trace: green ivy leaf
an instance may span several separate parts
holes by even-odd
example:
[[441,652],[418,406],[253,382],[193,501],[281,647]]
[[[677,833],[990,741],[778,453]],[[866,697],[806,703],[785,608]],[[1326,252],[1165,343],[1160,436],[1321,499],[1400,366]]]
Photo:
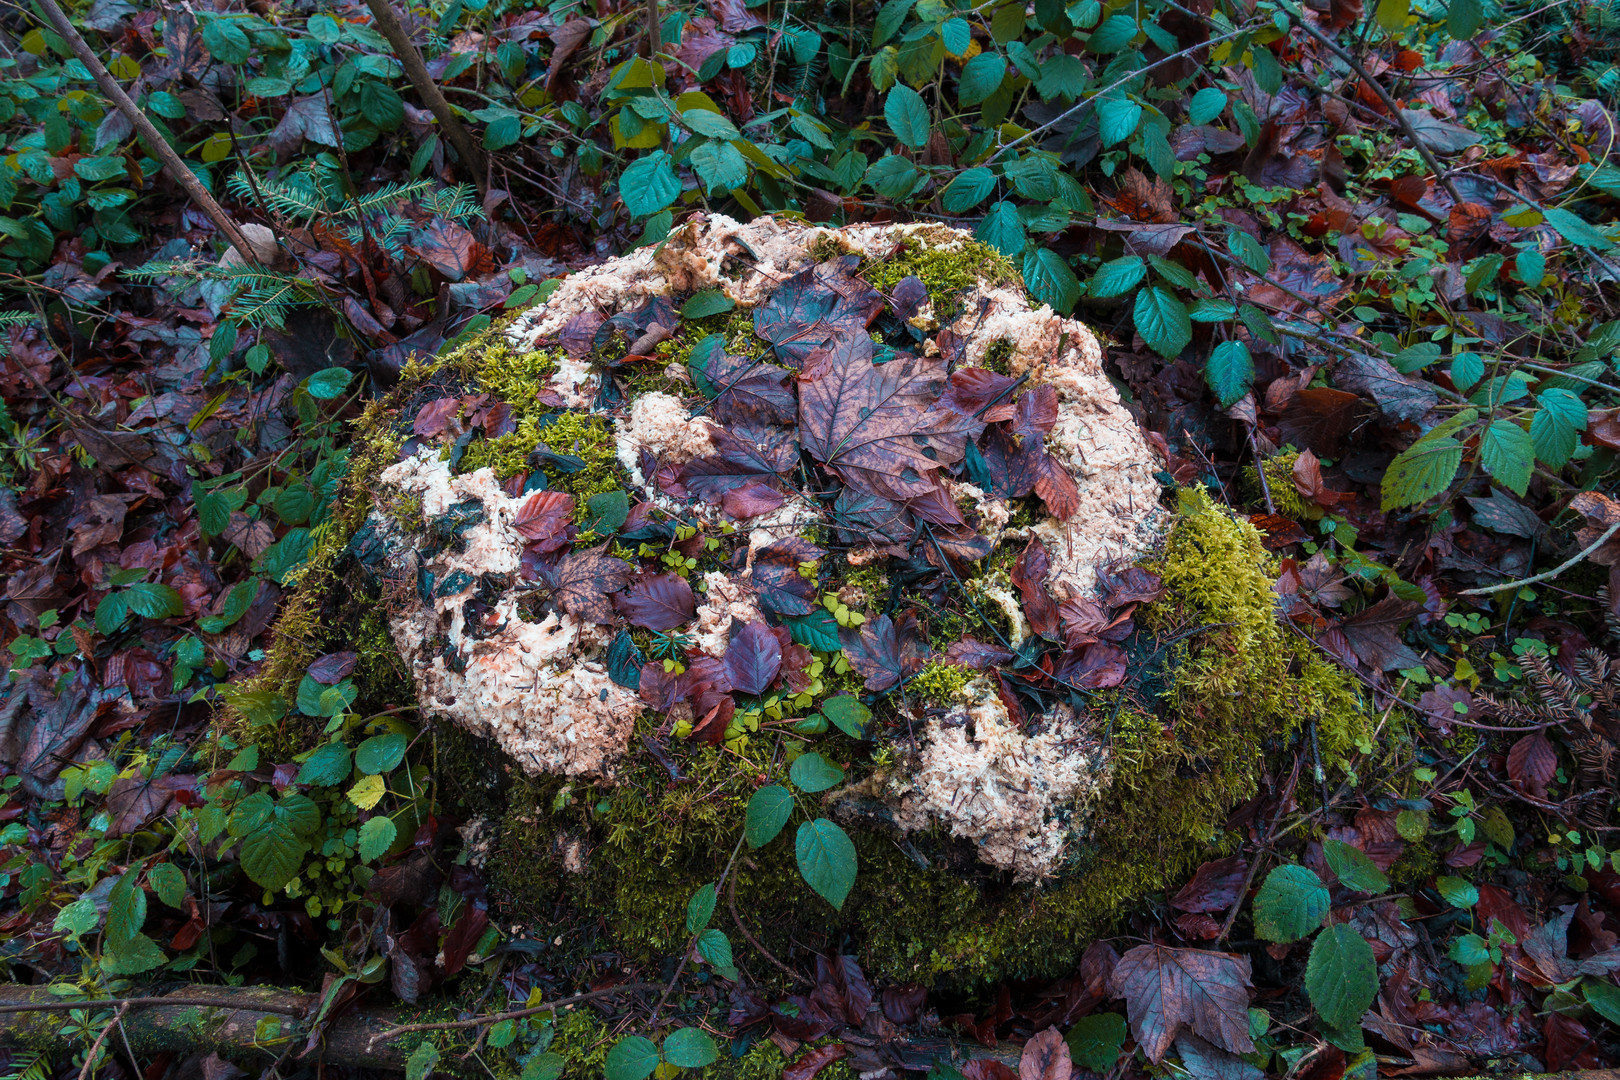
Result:
[[1226,109],[1228,100],[1226,92],[1213,86],[1200,89],[1189,102],[1189,122],[1195,125],[1203,125],[1208,124],[1220,116]]
[[642,218],[662,210],[672,204],[680,195],[681,185],[673,167],[673,159],[665,151],[656,151],[631,163],[621,175],[619,186],[621,198],[633,217]]
[[1253,383],[1254,373],[1253,361],[1245,342],[1234,339],[1218,343],[1212,351],[1205,369],[1206,379],[1222,408],[1228,408],[1248,393]]
[[1127,255],[1102,264],[1086,286],[1090,296],[1101,299],[1124,295],[1134,289],[1145,279],[1147,271],[1145,262],[1141,256]]
[[975,231],[976,238],[990,245],[1008,257],[1017,257],[1022,253],[1027,241],[1024,225],[1015,205],[1011,201],[1003,200],[992,205],[988,213]]
[[958,104],[964,109],[980,105],[1000,88],[1005,77],[1006,61],[996,52],[982,52],[967,61],[963,66],[957,88]]
[[1324,857],[1329,867],[1337,877],[1341,886],[1352,891],[1378,894],[1387,891],[1390,885],[1388,878],[1361,849],[1337,840],[1327,839],[1322,842]]
[[941,192],[942,205],[948,213],[962,213],[975,207],[995,190],[996,176],[989,168],[975,167],[958,174]]
[[1486,472],[1515,494],[1521,496],[1525,494],[1533,469],[1535,446],[1529,433],[1512,420],[1499,419],[1492,422],[1481,437],[1479,448],[1481,462]]
[[714,883],[708,883],[699,888],[688,901],[686,922],[688,933],[695,934],[707,927],[712,917],[716,904],[716,888]]
[[1116,1013],[1092,1013],[1078,1020],[1065,1036],[1073,1063],[1093,1073],[1108,1074],[1118,1062],[1127,1031],[1126,1018]]
[[913,150],[922,149],[928,142],[932,129],[930,114],[919,93],[902,83],[898,83],[889,91],[885,100],[884,115],[891,131],[904,145]]
[[361,743],[354,753],[354,767],[363,774],[378,775],[387,773],[394,769],[402,760],[408,744],[407,736],[398,732],[386,732],[369,738]]
[[1277,867],[1269,873],[1253,903],[1255,935],[1262,940],[1283,943],[1297,941],[1319,928],[1323,917],[1331,907],[1331,896],[1316,874],[1307,867],[1291,864]]
[[1154,285],[1137,292],[1133,312],[1136,328],[1146,344],[1167,359],[1173,359],[1191,342],[1191,324],[1186,307],[1172,294],[1161,286]]
[[608,1051],[604,1064],[605,1070],[605,1080],[644,1080],[661,1064],[657,1046],[650,1040],[640,1036],[630,1036],[621,1040]]
[[689,1028],[677,1029],[666,1038],[663,1050],[665,1059],[672,1065],[682,1068],[703,1068],[718,1060],[718,1050],[711,1036],[700,1028]]
[[1062,257],[1048,248],[1040,247],[1027,252],[1023,261],[1023,276],[1029,293],[1061,315],[1067,315],[1072,311],[1083,290],[1078,280]]
[[332,787],[344,783],[351,774],[351,757],[349,749],[342,742],[328,742],[315,749],[303,763],[296,778],[298,784]]
[[818,753],[813,751],[802,754],[792,762],[789,773],[792,783],[801,790],[810,794],[826,790],[842,782],[845,774],[842,769],[828,761]]
[[333,367],[311,374],[306,383],[306,389],[312,397],[323,400],[329,400],[338,397],[350,383],[354,373],[343,367]]
[[791,815],[793,804],[792,795],[781,785],[769,785],[761,788],[751,797],[745,812],[744,834],[749,846],[758,849],[773,840],[781,831]]
[[797,834],[795,856],[801,875],[814,891],[840,911],[857,876],[857,859],[855,847],[843,829],[824,817],[800,824]]
[[385,814],[380,814],[369,819],[361,825],[358,831],[358,851],[362,862],[372,862],[386,854],[397,838],[397,828],[395,822]]
[[1347,924],[1336,924],[1323,931],[1313,944],[1307,965],[1305,980],[1307,994],[1322,1020],[1334,1029],[1353,1031],[1376,997],[1378,989],[1377,967],[1371,948],[1362,936]]

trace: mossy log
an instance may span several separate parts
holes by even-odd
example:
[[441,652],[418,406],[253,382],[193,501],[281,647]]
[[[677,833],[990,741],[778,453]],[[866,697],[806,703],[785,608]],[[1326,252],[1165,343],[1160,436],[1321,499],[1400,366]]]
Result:
[[[605,946],[645,959],[681,951],[687,898],[733,868],[716,925],[732,932],[743,967],[771,971],[740,938],[781,959],[842,948],[881,978],[964,988],[994,979],[1050,977],[1071,969],[1084,945],[1137,903],[1238,843],[1228,816],[1258,791],[1269,765],[1307,746],[1331,770],[1372,730],[1354,682],[1275,618],[1274,561],[1254,528],[1195,488],[1168,494],[1157,458],[1107,378],[1094,336],[1027,298],[1014,268],[992,250],[938,225],[828,229],[714,218],[686,224],[662,244],[568,277],[544,304],[406,374],[361,420],[344,495],[317,540],[255,688],[293,698],[309,664],[323,653],[354,649],[359,713],[419,706],[439,804],[464,822],[467,856],[490,876],[500,919],[584,956]],[[921,379],[931,387],[904,407],[934,417],[948,385],[1002,388],[948,437],[896,423],[905,439],[872,440],[905,467],[845,455],[852,436],[822,440],[803,410],[835,361],[795,345],[857,314],[865,386]],[[791,837],[734,856],[748,800],[765,784],[786,784],[791,758],[811,749],[840,766],[842,783],[798,797],[796,814],[835,821],[852,836],[860,872],[838,909],[804,888]],[[732,637],[756,621],[814,660],[802,685],[652,708],[627,653],[646,658],[652,681],[720,667]],[[1130,620],[1115,649],[1124,675],[1091,681],[1074,667],[1101,572],[1136,564],[1164,586],[1102,613]],[[619,562],[583,589],[559,581],[558,523],[514,531],[542,514],[535,493],[554,492],[572,554]],[[626,618],[626,583],[663,575],[692,603],[673,624]],[[759,565],[781,556],[775,584],[806,595],[832,638],[818,638],[761,597]],[[886,683],[842,662],[865,628],[894,634],[897,678]],[[705,485],[775,437],[792,446],[777,475]],[[847,694],[876,714],[861,738],[817,719],[829,699]],[[326,725],[292,716],[278,727],[289,754],[311,749]],[[1019,452],[1050,484],[994,476],[984,457]],[[971,637],[1004,666],[978,671],[950,647]],[[725,406],[736,380],[764,374],[754,404]],[[801,409],[797,429],[755,422],[776,407]],[[1030,603],[1069,604],[1064,627]]]

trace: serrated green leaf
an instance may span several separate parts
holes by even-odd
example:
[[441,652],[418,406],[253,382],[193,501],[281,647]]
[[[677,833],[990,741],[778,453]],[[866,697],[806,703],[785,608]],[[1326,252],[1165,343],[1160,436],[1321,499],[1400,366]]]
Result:
[[1129,255],[1112,260],[1101,265],[1088,283],[1087,290],[1092,297],[1103,299],[1124,295],[1134,289],[1145,279],[1147,271],[1145,261],[1141,256]]
[[1480,461],[1487,473],[1516,495],[1524,496],[1533,470],[1535,448],[1531,435],[1516,423],[1506,419],[1499,419],[1492,422],[1482,435],[1479,447]]
[[1464,352],[1454,355],[1449,370],[1450,377],[1455,388],[1464,394],[1484,376],[1484,360],[1477,353]]
[[351,757],[349,749],[340,742],[329,742],[320,746],[304,761],[296,778],[296,783],[330,787],[344,783],[351,774]]
[[1615,246],[1614,242],[1583,218],[1569,211],[1550,206],[1544,208],[1543,213],[1547,224],[1566,240],[1575,245],[1595,251],[1606,251]]
[[716,904],[716,888],[714,883],[707,883],[695,892],[688,902],[686,922],[688,933],[695,934],[707,927],[712,917]]
[[1347,924],[1336,924],[1323,931],[1314,942],[1307,965],[1305,980],[1306,991],[1319,1016],[1333,1029],[1356,1030],[1361,1019],[1376,997],[1378,989],[1377,966],[1371,948],[1362,936]]
[[801,875],[814,891],[840,911],[857,877],[857,855],[853,844],[843,829],[824,817],[800,824],[796,837],[795,856]]
[[548,1051],[533,1055],[525,1062],[519,1080],[560,1080],[567,1064],[567,1059],[556,1053]]
[[795,786],[808,793],[814,793],[826,790],[842,782],[845,774],[842,769],[828,761],[820,754],[812,751],[803,754],[794,760],[790,768],[790,779]]
[[147,972],[163,965],[168,959],[160,946],[144,933],[137,933],[130,939],[115,943],[107,943],[104,948],[101,966],[105,973],[111,975],[133,975]]
[[1245,343],[1241,340],[1233,339],[1218,343],[1212,351],[1205,368],[1206,380],[1222,408],[1228,408],[1247,394],[1252,386],[1255,372],[1252,357]]
[[401,732],[386,732],[364,740],[356,749],[354,756],[354,766],[361,774],[380,775],[389,772],[397,766],[403,758],[409,739]]
[[1256,238],[1244,230],[1233,228],[1228,232],[1227,241],[1232,254],[1245,266],[1259,274],[1264,274],[1270,271],[1272,264],[1269,254]]
[[406,1080],[425,1080],[436,1069],[439,1059],[439,1051],[432,1039],[427,1039],[417,1046],[407,1060],[405,1072]]
[[1082,292],[1080,284],[1065,260],[1061,256],[1047,248],[1041,247],[1029,251],[1024,257],[1022,270],[1027,290],[1039,301],[1048,305],[1059,315],[1069,315]]
[[1455,439],[1443,437],[1438,439],[1424,438],[1396,456],[1389,465],[1381,482],[1381,507],[1384,511],[1421,504],[1445,491],[1455,477],[1463,459],[1463,445]]
[[711,1036],[699,1028],[688,1027],[676,1030],[665,1039],[663,1051],[665,1059],[672,1065],[683,1068],[703,1068],[718,1060],[718,1050]]
[[[723,973],[735,971],[732,949],[729,940],[723,932],[717,929],[708,929],[697,935],[696,946],[699,953],[712,966]],[[735,978],[734,974],[729,973],[727,977]]]
[[1189,122],[1196,125],[1208,124],[1220,116],[1226,109],[1228,100],[1226,92],[1214,87],[1206,87],[1195,93],[1189,104]]
[[249,878],[268,891],[277,892],[296,876],[301,868],[303,858],[310,848],[304,838],[291,830],[265,826],[250,833],[241,839],[240,865]]
[[906,147],[916,150],[926,146],[932,131],[932,122],[928,108],[918,93],[903,83],[898,83],[888,91],[884,106],[884,117],[891,131]]
[[1536,396],[1541,407],[1532,417],[1530,433],[1537,458],[1556,468],[1568,462],[1578,446],[1579,432],[1586,429],[1588,418],[1587,407],[1577,394],[1567,389],[1552,388]]
[[604,1064],[605,1080],[644,1080],[661,1064],[657,1046],[650,1040],[640,1036],[629,1036],[619,1041],[608,1051]]
[[722,114],[706,109],[691,109],[682,113],[681,122],[690,130],[700,135],[723,140],[739,139],[741,134],[732,122]]
[[941,192],[942,205],[948,213],[962,213],[975,207],[994,191],[996,184],[996,176],[989,168],[975,167],[959,173]]
[[822,713],[837,727],[852,738],[859,739],[866,739],[866,727],[872,717],[872,712],[853,695],[842,694],[829,698],[822,702]]
[[1117,1065],[1127,1030],[1126,1019],[1117,1013],[1106,1012],[1091,1014],[1078,1020],[1065,1036],[1073,1063],[1091,1072],[1106,1075]]
[[187,885],[184,873],[171,862],[163,862],[152,866],[147,873],[148,882],[162,903],[171,908],[179,908],[184,901]]
[[138,884],[139,872],[133,869],[124,871],[107,894],[108,902],[104,938],[105,943],[109,946],[126,943],[132,940],[143,928],[147,914],[147,902],[145,891]]
[[129,611],[145,618],[156,619],[181,616],[185,611],[184,601],[176,589],[160,583],[139,582],[129,586],[124,592],[123,597]]
[[1485,16],[1482,0],[1452,0],[1447,9],[1447,32],[1455,41],[1466,41],[1475,36],[1483,25]]
[[975,232],[976,238],[990,245],[1009,257],[1021,256],[1027,241],[1025,229],[1016,207],[1012,202],[1004,200],[993,204]]
[[669,206],[680,195],[681,187],[673,168],[673,159],[664,151],[656,151],[631,163],[620,176],[620,193],[626,207],[635,218],[645,217]]
[[952,17],[940,24],[939,31],[942,44],[950,55],[960,57],[968,51],[972,41],[971,27],[966,20],[958,17]]
[[1589,978],[1582,984],[1582,990],[1588,1004],[1600,1015],[1612,1024],[1620,1025],[1620,987],[1594,978]]
[[311,374],[306,383],[306,388],[309,394],[316,399],[329,400],[338,397],[352,381],[353,373],[344,367],[333,367]]
[[1325,839],[1322,843],[1324,857],[1329,867],[1338,879],[1341,886],[1352,891],[1379,894],[1388,890],[1390,883],[1388,878],[1363,851],[1349,844],[1333,839]]
[[835,652],[841,648],[837,623],[829,613],[821,608],[805,616],[784,617],[782,621],[788,628],[793,641],[820,652]]
[[394,821],[385,814],[380,814],[369,819],[361,825],[358,831],[358,850],[362,862],[372,862],[386,854],[397,838],[397,827]]
[[874,48],[883,46],[900,29],[917,0],[886,0],[874,20],[873,43]]
[[692,150],[689,160],[694,170],[704,185],[706,194],[712,195],[720,191],[728,192],[746,187],[748,179],[748,164],[741,152],[729,142],[715,141],[705,141]]
[[1134,134],[1141,120],[1143,113],[1141,105],[1130,99],[1116,94],[1095,99],[1098,116],[1100,137],[1104,147],[1109,147],[1124,141]]
[[967,61],[962,68],[957,91],[958,103],[963,109],[980,105],[1000,88],[1005,77],[1006,61],[996,52],[982,52]]
[[1137,292],[1133,310],[1133,317],[1137,331],[1149,347],[1168,359],[1173,359],[1191,342],[1191,324],[1187,310],[1180,300],[1161,286],[1153,285]]
[[1122,12],[1116,12],[1103,21],[1091,34],[1085,45],[1090,51],[1105,55],[1117,52],[1129,45],[1138,32],[1137,22],[1129,15]]
[[1307,867],[1291,864],[1278,867],[1270,872],[1254,900],[1253,909],[1255,935],[1262,940],[1285,943],[1299,940],[1318,929],[1331,906],[1331,896],[1316,874]]
[[758,849],[773,840],[782,830],[792,813],[793,801],[791,794],[779,785],[768,785],[761,788],[751,797],[745,812],[744,834],[749,846]]
[[1462,878],[1448,875],[1437,879],[1436,888],[1444,900],[1453,907],[1461,909],[1471,909],[1479,900],[1479,891],[1474,884]]

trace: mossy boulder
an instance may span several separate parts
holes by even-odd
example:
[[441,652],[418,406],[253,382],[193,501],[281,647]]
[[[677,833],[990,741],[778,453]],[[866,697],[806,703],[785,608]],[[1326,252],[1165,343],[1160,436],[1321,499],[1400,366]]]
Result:
[[[662,244],[569,276],[540,306],[405,373],[399,388],[364,415],[341,508],[323,528],[256,688],[290,695],[316,655],[354,648],[360,713],[417,707],[439,807],[465,823],[466,857],[486,869],[505,925],[532,926],[562,952],[668,956],[686,945],[685,905],[698,886],[726,878],[719,924],[777,955],[837,946],[882,978],[956,985],[1063,973],[1097,932],[1237,839],[1226,818],[1257,791],[1268,761],[1310,730],[1325,764],[1337,763],[1369,729],[1352,683],[1274,618],[1273,563],[1255,530],[1195,489],[1165,493],[1154,457],[1105,375],[1093,335],[1028,299],[1007,260],[961,233],[936,226],[815,228],[711,218],[689,222]],[[859,868],[849,892],[806,888],[791,830],[814,818],[851,838]],[[756,848],[740,842],[749,801],[772,784],[794,793],[788,834]],[[308,749],[326,729],[291,718],[280,727],[290,750]]]

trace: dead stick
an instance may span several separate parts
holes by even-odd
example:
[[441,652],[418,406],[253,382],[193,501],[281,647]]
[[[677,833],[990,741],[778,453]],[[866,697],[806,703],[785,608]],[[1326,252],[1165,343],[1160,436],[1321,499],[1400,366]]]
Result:
[[1591,544],[1558,566],[1537,575],[1527,578],[1495,585],[1466,590],[1456,594],[1462,596],[1486,595],[1516,589],[1549,580],[1561,574],[1595,552],[1612,538],[1620,529],[1620,523],[1613,524]]
[[402,1034],[422,1031],[460,1029],[492,1024],[511,1019],[520,1019],[617,993],[660,989],[660,985],[655,983],[628,983],[559,999],[537,1006],[495,1014],[487,1014],[456,1021],[402,1025],[388,1028],[374,1035],[371,1041],[388,1040]]
[[116,1006],[122,1011],[132,1008],[159,1007],[196,1007],[241,1010],[299,1016],[307,1011],[307,1006],[268,1002],[239,996],[221,997],[199,996],[150,996],[152,997],[58,999],[47,1001],[0,1005],[0,1014],[13,1013],[48,1012]]
[[487,193],[487,164],[483,151],[457,116],[441,90],[428,72],[422,57],[389,0],[365,0],[379,30],[389,42],[416,92],[433,114],[482,193]]
[[101,1047],[113,1030],[117,1028],[129,1006],[125,1004],[120,1006],[113,1017],[106,1025],[87,1051],[84,1062],[78,1076],[78,1080],[88,1080],[94,1068],[97,1056]]
[[56,0],[40,0],[40,5],[55,32],[65,40],[76,57],[89,69],[102,91],[131,124],[159,161],[163,169],[203,211],[243,258],[256,265],[258,261],[251,246],[236,223],[214,198],[118,83],[73,25]]

